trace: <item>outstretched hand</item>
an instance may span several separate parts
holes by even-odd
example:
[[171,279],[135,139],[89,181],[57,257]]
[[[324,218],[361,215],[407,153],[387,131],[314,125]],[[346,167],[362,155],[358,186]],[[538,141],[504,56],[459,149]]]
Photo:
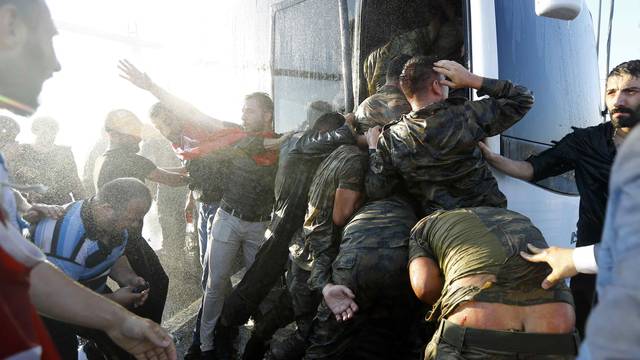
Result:
[[106,330],[106,332],[113,341],[137,359],[142,360],[142,359],[175,360],[177,356],[174,342],[166,330],[150,320],[131,315],[123,322],[117,324],[115,328]]
[[337,322],[345,321],[351,319],[358,310],[358,306],[354,300],[355,295],[347,286],[340,285],[327,284],[322,291],[325,302],[336,318]]
[[150,77],[145,73],[141,71],[126,59],[124,59],[119,61],[118,68],[121,72],[120,77],[130,82],[134,85],[143,90],[149,91],[153,88],[154,84]]
[[574,276],[578,274],[573,259],[573,253],[574,249],[567,248],[551,247],[545,249],[541,249],[527,243],[528,250],[532,253],[520,252],[521,256],[528,261],[536,263],[545,262],[551,267],[552,271],[545,279],[541,285],[543,289],[548,289],[556,285],[557,282],[566,278]]
[[470,88],[479,89],[482,85],[482,77],[479,76],[472,73],[460,64],[454,61],[446,60],[441,60],[434,63],[433,70],[445,76],[447,79],[439,81],[440,83],[454,89],[465,88]]

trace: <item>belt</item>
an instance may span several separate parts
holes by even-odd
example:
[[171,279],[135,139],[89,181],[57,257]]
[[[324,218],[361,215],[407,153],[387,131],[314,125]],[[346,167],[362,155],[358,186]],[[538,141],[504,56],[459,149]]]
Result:
[[526,354],[549,355],[576,355],[579,347],[579,338],[576,332],[569,334],[531,333],[489,330],[463,327],[446,320],[442,320],[440,327],[440,340],[457,347],[461,350],[465,346],[471,346],[490,350]]
[[242,214],[223,201],[221,201],[219,207],[219,208],[223,210],[232,216],[236,217],[244,221],[251,222],[264,222],[270,220],[270,215],[256,216],[247,216]]

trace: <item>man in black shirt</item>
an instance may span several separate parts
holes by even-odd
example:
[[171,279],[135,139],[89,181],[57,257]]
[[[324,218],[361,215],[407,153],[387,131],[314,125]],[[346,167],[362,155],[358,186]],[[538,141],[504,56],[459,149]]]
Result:
[[[135,178],[143,182],[149,180],[171,186],[178,186],[185,185],[187,181],[186,176],[160,169],[148,159],[137,154],[142,135],[142,123],[134,114],[126,110],[114,110],[108,114],[104,124],[109,140],[108,150],[96,161],[94,172],[94,179],[97,188],[112,180],[127,177]],[[126,255],[134,271],[149,282],[150,288],[149,300],[135,312],[160,324],[161,322],[168,289],[169,280],[157,256],[146,240],[142,236],[142,221],[134,228],[129,229],[130,239],[127,244]]]
[[[485,158],[492,166],[509,175],[527,181],[536,181],[574,170],[576,183],[580,195],[579,216],[577,227],[577,246],[593,245],[600,242],[605,215],[608,195],[610,171],[617,149],[635,124],[630,121],[629,114],[639,110],[640,104],[629,102],[627,97],[609,95],[617,93],[639,93],[640,89],[625,80],[640,79],[640,60],[634,60],[617,65],[607,76],[606,103],[612,121],[582,129],[577,129],[572,133],[567,135],[552,147],[523,161],[512,160],[491,152],[484,143],[479,144]],[[581,274],[570,280],[576,307],[576,327],[584,336],[584,327],[594,299],[595,275]]]
[[230,347],[228,336],[229,328],[244,324],[254,312],[284,271],[288,256],[289,242],[296,231],[302,227],[307,206],[308,191],[317,167],[331,152],[342,144],[355,144],[356,138],[351,126],[345,123],[344,117],[337,113],[328,113],[319,117],[307,131],[297,133],[281,146],[278,168],[275,184],[275,198],[273,216],[265,234],[265,239],[252,266],[248,269],[244,277],[225,301],[216,331],[215,346],[219,355],[226,355],[224,350]]

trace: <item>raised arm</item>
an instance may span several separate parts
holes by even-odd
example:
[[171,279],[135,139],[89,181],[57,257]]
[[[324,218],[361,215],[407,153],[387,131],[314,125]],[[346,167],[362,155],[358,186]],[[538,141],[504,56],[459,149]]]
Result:
[[126,60],[120,60],[118,66],[121,72],[120,77],[130,82],[135,86],[150,93],[170,109],[177,117],[186,121],[193,122],[196,127],[207,129],[211,131],[224,128],[225,126],[223,121],[214,118],[205,114],[194,106],[187,102],[170,93],[158,85],[145,73],[136,68],[133,64]]
[[476,101],[465,102],[465,113],[469,119],[477,124],[479,130],[476,135],[478,140],[488,136],[493,136],[501,133],[516,123],[532,108],[534,101],[533,95],[526,87],[514,84],[508,81],[480,77],[470,72],[461,65],[453,61],[443,60],[435,63],[434,70],[449,79],[440,82],[452,88],[470,88],[478,90],[478,96],[488,95],[488,98]]

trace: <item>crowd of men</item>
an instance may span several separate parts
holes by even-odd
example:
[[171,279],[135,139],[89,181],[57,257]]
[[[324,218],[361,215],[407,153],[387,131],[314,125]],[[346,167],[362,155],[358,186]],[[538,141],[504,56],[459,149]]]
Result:
[[[202,270],[202,300],[187,359],[449,359],[571,359],[634,358],[639,342],[634,320],[640,310],[638,286],[634,278],[638,238],[640,130],[631,131],[640,119],[640,59],[618,64],[607,76],[605,98],[611,121],[571,132],[549,149],[520,162],[494,153],[483,141],[512,127],[534,106],[534,96],[524,85],[477,76],[455,61],[399,53],[387,63],[386,81],[351,114],[341,114],[322,101],[311,103],[302,129],[282,135],[274,133],[274,106],[270,95],[258,92],[245,96],[241,125],[214,119],[162,88],[126,59],[119,63],[122,78],[157,98],[148,115],[163,140],[140,156],[144,125],[134,113],[121,108],[106,115],[104,149],[97,148],[89,166],[90,181],[81,182],[69,148],[54,145],[58,125],[48,117],[33,121],[34,145],[16,143],[20,125],[10,117],[0,118],[1,142],[0,320],[9,327],[0,347],[0,358],[76,359],[80,337],[89,359],[172,359],[177,356],[172,340],[160,326],[170,280],[156,254],[142,235],[143,219],[154,201],[145,180],[175,189],[188,185],[190,194],[164,195],[164,204],[186,206],[187,217],[197,212]],[[0,0],[0,82],[2,107],[22,116],[35,112],[42,83],[60,68],[51,43],[56,31],[44,0]],[[507,209],[507,201],[489,167],[530,182],[574,170],[580,197],[577,249],[549,248],[541,232],[526,216]],[[180,247],[185,224],[179,211],[166,211],[160,217],[175,224],[162,230],[166,246]],[[237,328],[254,319],[253,333],[244,349],[237,349]],[[452,89],[477,89],[480,101],[448,96]],[[246,269],[240,282],[232,288],[230,277],[242,266]],[[160,152],[170,148],[175,156],[157,166]],[[295,331],[285,338],[273,335],[293,322]],[[574,275],[570,287],[560,280]],[[593,274],[599,269],[597,292]]]

